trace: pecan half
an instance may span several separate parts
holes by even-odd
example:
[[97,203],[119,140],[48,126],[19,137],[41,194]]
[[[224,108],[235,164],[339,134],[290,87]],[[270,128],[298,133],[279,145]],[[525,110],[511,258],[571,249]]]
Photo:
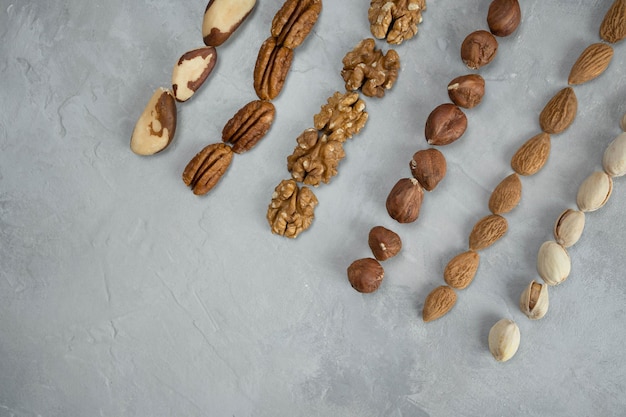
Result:
[[257,100],[247,104],[236,113],[227,123],[224,127],[222,133],[222,140],[227,143],[231,143],[233,152],[240,154],[249,150],[259,142],[265,135],[270,128],[275,116],[275,108],[273,104],[267,101]]
[[277,39],[279,45],[283,45],[291,49],[297,48],[307,37],[317,21],[322,8],[322,4],[321,0],[287,0],[274,17],[271,27],[271,35]]
[[183,171],[182,178],[184,183],[192,188],[194,194],[199,195],[204,195],[214,187],[222,177],[231,163],[233,153],[231,147],[223,143],[216,143],[207,146],[194,156]]
[[335,140],[343,143],[361,130],[364,126],[368,118],[368,114],[365,110],[365,102],[359,98],[359,94],[355,92],[347,92],[343,94],[335,92],[332,97],[328,98],[327,104],[322,106],[320,112],[314,116],[314,127],[328,136],[328,140]]
[[290,238],[296,238],[303,231],[309,228],[314,218],[314,212],[315,206],[319,203],[313,192],[307,187],[299,189],[295,180],[291,179],[289,180],[283,180],[275,189],[267,213],[267,219],[273,233]]
[[370,30],[373,36],[379,39],[384,39],[391,44],[400,44],[404,41],[410,39],[416,35],[418,31],[418,25],[423,21],[422,12],[426,10],[426,0],[372,0],[368,12],[368,17],[370,24]]
[[298,145],[287,159],[287,167],[294,180],[308,185],[317,186],[322,182],[328,183],[333,176],[337,174],[337,167],[341,159],[345,158],[345,153],[341,142],[328,139],[327,135],[321,134],[315,129],[306,129],[297,139]]
[[347,53],[342,62],[344,67],[341,74],[346,84],[346,90],[353,91],[360,89],[367,97],[383,97],[386,89],[390,89],[396,81],[400,67],[400,59],[398,53],[394,50],[389,50],[386,55],[376,48],[375,40],[371,38],[363,39],[352,51]]
[[272,37],[266,39],[260,48],[254,71],[254,88],[258,97],[263,100],[272,100],[277,97],[282,89],[293,59],[293,50],[284,46],[279,45],[276,38]]

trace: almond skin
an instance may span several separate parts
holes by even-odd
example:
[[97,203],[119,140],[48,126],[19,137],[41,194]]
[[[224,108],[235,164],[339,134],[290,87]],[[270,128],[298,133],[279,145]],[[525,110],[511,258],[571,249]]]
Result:
[[568,81],[568,85],[578,85],[594,79],[603,73],[611,62],[614,52],[611,46],[604,43],[594,43],[585,49],[574,64],[569,74]]
[[477,252],[470,250],[457,255],[449,261],[444,271],[444,281],[451,287],[457,289],[464,289],[473,281],[479,265],[480,256]]
[[551,145],[550,140],[550,135],[544,132],[543,132],[530,139],[519,148],[512,158],[511,162],[511,166],[514,171],[520,175],[527,176],[535,174],[544,166],[548,159],[550,152]]
[[509,212],[518,205],[521,198],[522,184],[518,175],[519,174],[514,173],[505,178],[494,190],[491,195],[489,202],[489,209],[494,214],[504,214]]
[[429,322],[438,319],[450,311],[455,304],[457,299],[457,295],[451,287],[447,286],[439,286],[432,291],[427,297],[424,304],[422,315],[424,322]]
[[506,234],[508,227],[507,219],[494,213],[483,218],[477,222],[472,231],[469,238],[469,249],[471,250],[478,251],[489,247]]
[[602,39],[610,43],[615,43],[623,40],[626,36],[626,0],[616,0],[608,10],[600,26],[599,34]]
[[575,118],[577,110],[577,99],[573,89],[569,86],[559,91],[546,105],[540,114],[539,119],[541,128],[545,133],[552,134],[557,134],[563,132],[571,125]]

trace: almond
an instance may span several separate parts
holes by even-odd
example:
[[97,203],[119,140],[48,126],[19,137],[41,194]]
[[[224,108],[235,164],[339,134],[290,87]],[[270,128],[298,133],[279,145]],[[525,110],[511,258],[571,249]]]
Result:
[[546,105],[540,114],[539,118],[540,126],[545,133],[556,134],[563,132],[571,125],[575,118],[577,110],[577,99],[573,89],[569,86],[559,91]]
[[484,249],[490,246],[506,234],[508,227],[507,219],[494,213],[483,218],[477,222],[472,231],[469,238],[469,249],[476,251]]
[[438,319],[450,311],[456,302],[457,296],[453,289],[448,286],[439,286],[432,291],[427,297],[425,301],[422,314],[424,322],[429,322]]
[[582,84],[595,78],[602,74],[605,71],[612,59],[614,52],[611,46],[604,43],[594,43],[585,49],[574,64],[570,72],[568,79],[568,85],[575,85]]
[[444,280],[449,286],[458,289],[464,289],[472,282],[477,271],[479,264],[480,257],[477,252],[470,250],[460,254],[451,259],[445,268],[444,273]]
[[514,171],[520,175],[526,176],[536,174],[545,164],[549,156],[551,147],[549,134],[542,132],[527,141],[514,155],[511,161],[511,166]]
[[500,182],[491,195],[489,202],[489,209],[494,214],[503,214],[509,212],[518,205],[521,198],[522,184],[517,173],[513,173]]
[[601,24],[599,34],[602,39],[610,43],[615,43],[622,40],[626,37],[626,0],[616,0],[614,2],[607,12]]

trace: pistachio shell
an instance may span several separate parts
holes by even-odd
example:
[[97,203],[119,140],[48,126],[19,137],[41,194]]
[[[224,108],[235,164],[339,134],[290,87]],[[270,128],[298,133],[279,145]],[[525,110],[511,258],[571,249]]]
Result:
[[549,306],[548,285],[539,283],[533,280],[526,288],[521,295],[520,300],[520,309],[526,316],[533,320],[541,319],[547,312]]
[[620,128],[624,131],[626,132],[626,113],[625,113],[620,121]]
[[584,212],[594,211],[605,205],[611,195],[612,189],[612,180],[608,173],[597,171],[593,173],[580,185],[577,196],[577,204],[579,209]]
[[554,230],[554,235],[556,242],[566,248],[573,246],[580,238],[584,229],[585,221],[585,216],[584,212],[578,210],[566,209],[559,217],[555,223]]
[[607,147],[603,156],[603,167],[606,173],[612,177],[618,177],[626,174],[626,132],[617,136]]
[[497,361],[502,362],[507,361],[513,357],[517,351],[519,347],[521,336],[519,328],[516,323],[509,319],[500,319],[490,330],[488,338],[489,350]]
[[546,284],[553,286],[562,283],[569,275],[571,271],[571,261],[568,253],[565,248],[554,241],[546,241],[540,247],[537,258],[537,270],[540,276]]

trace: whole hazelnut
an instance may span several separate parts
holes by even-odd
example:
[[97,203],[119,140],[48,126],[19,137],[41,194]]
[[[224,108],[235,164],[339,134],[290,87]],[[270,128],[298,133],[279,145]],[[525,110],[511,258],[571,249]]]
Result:
[[498,43],[493,34],[485,30],[478,30],[469,34],[464,40],[461,47],[461,57],[463,62],[471,69],[478,69],[485,65],[489,64],[494,58],[497,52],[498,47]]
[[379,261],[384,261],[396,255],[400,252],[402,245],[401,239],[398,234],[382,226],[375,226],[369,231],[368,242],[369,246],[375,258]]
[[469,74],[457,77],[452,80],[447,87],[449,96],[452,102],[458,106],[465,108],[472,108],[478,105],[481,101],[484,95],[485,89],[485,81],[482,76],[475,74]]
[[521,20],[521,12],[518,0],[494,0],[490,5],[488,10],[487,21],[491,33],[497,36],[504,37],[513,33],[519,25]]
[[423,198],[424,190],[415,178],[403,178],[396,183],[390,192],[386,201],[386,206],[388,213],[392,218],[400,223],[410,223],[414,221],[418,218]]
[[463,135],[467,127],[467,117],[457,105],[450,103],[445,103],[436,107],[430,114],[427,119],[425,126],[425,136],[428,144],[441,146],[449,144],[455,141]]
[[445,176],[447,168],[445,157],[440,151],[434,148],[428,148],[430,149],[420,150],[414,154],[409,166],[414,178],[417,179],[421,186],[428,191],[432,191]]
[[371,293],[377,290],[382,282],[384,275],[384,271],[382,266],[376,259],[370,258],[364,258],[355,261],[348,267],[347,272],[349,281],[353,288],[359,292],[364,293]]

